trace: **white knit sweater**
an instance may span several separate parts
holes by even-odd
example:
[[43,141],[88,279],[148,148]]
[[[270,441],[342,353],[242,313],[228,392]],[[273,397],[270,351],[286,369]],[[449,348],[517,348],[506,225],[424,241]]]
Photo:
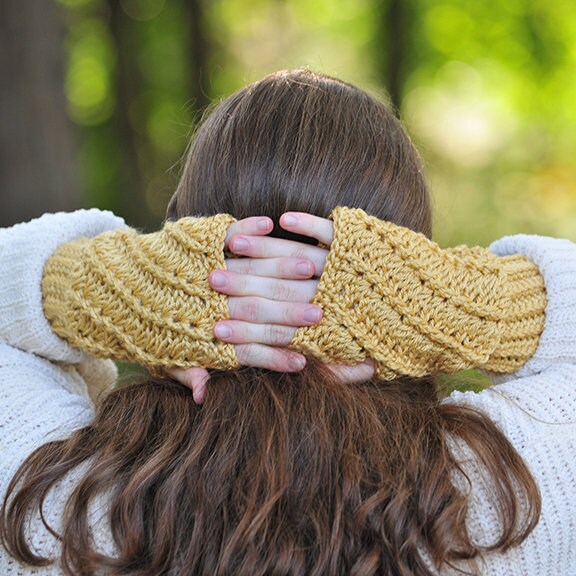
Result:
[[[531,236],[514,236],[497,241],[491,248],[498,255],[523,253],[538,265],[545,279],[548,298],[545,329],[536,354],[520,371],[481,393],[454,393],[445,401],[470,405],[487,413],[503,431],[530,468],[541,489],[543,506],[541,519],[535,530],[522,545],[503,555],[493,554],[486,557],[481,571],[487,576],[576,576],[576,246],[568,241]],[[104,231],[123,226],[123,221],[109,213],[92,210],[66,214],[47,215],[31,222],[0,230],[0,499],[4,498],[8,483],[23,460],[37,447],[50,440],[67,436],[72,431],[89,423],[94,412],[90,397],[92,381],[111,384],[116,376],[111,363],[90,359],[55,335],[43,315],[40,284],[44,263],[61,243],[83,236],[92,237]],[[469,471],[473,486],[472,504],[468,520],[470,532],[478,543],[492,541],[498,527],[482,478],[472,464]],[[47,520],[56,527],[67,496],[75,484],[79,472],[59,484],[46,501]],[[20,566],[0,548],[0,576],[62,574],[56,566],[40,569]],[[107,552],[113,549],[104,519],[105,502],[97,502],[90,511],[96,545]],[[35,547],[45,555],[58,556],[58,544],[35,519],[32,532]]]

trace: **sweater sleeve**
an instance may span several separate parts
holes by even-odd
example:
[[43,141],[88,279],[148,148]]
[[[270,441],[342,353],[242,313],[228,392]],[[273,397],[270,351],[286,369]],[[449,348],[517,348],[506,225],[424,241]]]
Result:
[[45,263],[61,244],[78,238],[95,236],[105,231],[123,227],[123,221],[110,213],[97,210],[84,210],[72,213],[47,214],[38,219],[0,230],[0,501],[4,496],[7,486],[20,464],[36,448],[48,441],[66,437],[74,430],[87,424],[93,416],[93,406],[89,398],[92,380],[100,386],[109,384],[115,377],[113,366],[102,361],[97,361],[71,346],[53,332],[43,313],[41,283]]
[[[503,432],[528,466],[538,485],[542,499],[542,510],[539,523],[528,539],[505,555],[492,554],[486,557],[482,574],[574,574],[576,563],[576,532],[573,527],[576,513],[576,245],[570,241],[533,236],[520,235],[504,238],[492,244],[491,251],[501,256],[521,253],[537,265],[544,279],[547,297],[544,327],[537,349],[530,359],[515,373],[493,377],[496,385],[479,392],[453,392],[444,402],[466,405],[487,414]],[[481,544],[493,542],[501,529],[491,497],[494,487],[485,481],[482,469],[471,464],[469,459],[463,463],[473,488],[468,515],[468,526],[473,539]],[[466,455],[466,446],[461,446],[462,453]]]
[[162,230],[149,234],[140,234],[130,229],[107,232],[92,239],[85,238],[63,244],[48,260],[44,267],[42,286],[44,312],[53,330],[73,346],[97,357],[138,363],[152,368],[201,366],[222,369],[238,366],[233,345],[215,339],[213,333],[214,322],[228,317],[227,297],[211,289],[208,279],[211,270],[225,267],[224,246],[227,229],[234,219],[231,215],[220,214],[210,217],[189,217],[166,223]]

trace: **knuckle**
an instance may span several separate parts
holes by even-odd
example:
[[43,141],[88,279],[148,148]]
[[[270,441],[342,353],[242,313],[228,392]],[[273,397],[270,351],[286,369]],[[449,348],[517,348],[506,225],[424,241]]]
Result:
[[256,300],[252,299],[247,301],[242,304],[242,308],[241,317],[245,320],[250,322],[254,322],[259,319],[260,311],[260,305]]
[[254,256],[260,258],[267,258],[273,256],[274,252],[274,244],[269,237],[265,236],[255,237],[254,248]]
[[249,361],[249,345],[235,345],[234,349],[236,354],[236,358],[241,365],[248,365]]
[[239,299],[235,297],[230,297],[227,299],[228,303],[228,312],[231,320],[232,319],[238,319],[238,316],[240,312]]
[[282,323],[285,324],[291,325],[298,322],[299,316],[299,307],[291,305],[289,306],[287,305],[282,307],[281,312]]
[[286,333],[283,327],[278,325],[267,325],[265,331],[266,335],[265,336],[267,343],[272,344],[284,344],[286,340]]
[[278,371],[282,371],[287,369],[288,364],[280,350],[267,345],[257,344],[248,344],[235,347],[238,360],[242,365],[269,369]]
[[293,252],[292,257],[298,259],[309,259],[309,248],[303,247],[299,247]]
[[279,278],[285,278],[291,275],[295,275],[295,264],[296,260],[292,260],[292,258],[284,257],[279,259],[276,265],[276,276]]
[[275,277],[280,278],[286,278],[286,271],[291,269],[287,265],[285,258],[277,258],[274,262],[273,272]]
[[230,272],[232,272],[241,273],[243,269],[243,264],[242,259],[231,258],[226,260],[226,270]]
[[295,356],[292,352],[286,351],[279,357],[278,362],[282,371],[292,371],[292,361]]
[[246,278],[243,274],[235,273],[232,277],[230,281],[231,291],[236,294],[240,296],[245,292],[246,284]]
[[310,302],[314,297],[317,291],[318,281],[316,280],[308,280],[303,282],[302,283],[302,297],[301,302]]
[[281,281],[273,283],[272,292],[272,296],[274,300],[285,301],[289,301],[293,295],[293,291],[289,283]]
[[237,346],[237,357],[240,363],[247,366],[258,367],[263,367],[263,363],[265,360],[265,351],[262,346],[255,344],[245,344],[247,345]]
[[257,271],[257,260],[251,259],[245,259],[245,269],[244,267],[245,272],[244,273],[248,275],[256,275]]

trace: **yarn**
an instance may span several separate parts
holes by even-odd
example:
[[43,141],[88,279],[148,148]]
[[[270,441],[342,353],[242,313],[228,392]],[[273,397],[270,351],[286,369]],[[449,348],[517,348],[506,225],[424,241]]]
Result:
[[176,367],[203,366],[224,369],[238,366],[233,346],[213,338],[213,328],[216,321],[228,318],[227,297],[212,290],[207,282],[210,270],[225,268],[224,241],[228,227],[235,219],[227,214],[207,218],[186,218],[166,223],[162,231],[144,235],[128,228],[104,233],[92,239],[82,239],[63,244],[48,260],[44,268],[42,284],[44,312],[54,331],[72,345],[95,356],[139,363],[151,367]]
[[[517,373],[497,379],[500,383],[489,391],[454,393],[443,401],[448,406],[465,406],[484,413],[501,428],[537,480],[544,504],[539,525],[526,541],[506,554],[486,554],[483,563],[483,573],[510,576],[537,574],[572,576],[576,573],[575,528],[576,460],[573,455],[576,444],[576,346],[576,247],[570,241],[523,235],[500,239],[490,248],[503,259],[512,254],[523,253],[539,266],[546,283],[546,325],[536,352]],[[104,230],[121,226],[121,221],[96,209],[68,214],[46,215],[31,222],[0,230],[0,363],[4,385],[0,397],[0,438],[4,473],[0,478],[0,492],[4,493],[15,469],[41,444],[66,437],[93,421],[93,406],[87,399],[79,365],[82,353],[63,344],[46,323],[41,305],[40,280],[45,261],[58,245],[81,236],[95,236]],[[481,544],[500,534],[500,524],[496,522],[492,499],[482,466],[472,460],[462,463],[472,488],[467,523],[471,540]],[[68,495],[82,479],[82,468],[76,468],[69,473],[63,486],[47,498],[43,512],[48,526],[59,526]],[[57,558],[61,552],[60,543],[37,516],[30,518],[29,531],[34,550],[50,558]],[[100,505],[89,512],[90,529],[97,549],[106,551],[114,548],[109,525]],[[0,546],[0,573],[6,576],[54,574],[58,567],[24,568],[18,564]],[[449,442],[456,460],[468,450],[465,444]]]
[[[495,372],[513,372],[523,365],[536,350],[544,325],[546,297],[543,280],[536,266],[519,254],[499,258],[486,249],[462,247],[443,249],[421,234],[368,215],[361,210],[340,207],[333,210],[334,236],[314,300],[325,312],[319,324],[298,329],[290,346],[327,362],[352,365],[371,358],[381,379],[392,379],[401,375],[418,376],[478,367]],[[232,216],[220,215],[209,218],[185,218],[165,225],[163,231],[142,236],[133,230],[115,230],[90,239],[81,239],[62,245],[46,264],[42,283],[44,311],[55,332],[74,346],[96,356],[141,363],[150,367],[202,366],[229,370],[238,366],[233,346],[213,338],[214,322],[228,318],[227,297],[210,289],[207,276],[212,269],[224,268],[224,238]]]
[[351,365],[372,358],[381,379],[392,379],[401,375],[420,376],[442,372],[450,373],[467,368],[482,368],[496,372],[512,372],[524,364],[536,350],[544,325],[546,298],[543,280],[536,266],[521,255],[497,257],[486,249],[462,247],[443,249],[423,235],[368,215],[361,210],[340,207],[333,210],[334,237],[313,302],[321,307],[324,313],[320,324],[299,329],[292,342],[293,347],[328,362]]

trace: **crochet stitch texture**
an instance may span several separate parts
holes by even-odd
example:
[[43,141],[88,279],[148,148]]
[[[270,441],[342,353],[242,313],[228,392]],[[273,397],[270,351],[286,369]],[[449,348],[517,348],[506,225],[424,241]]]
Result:
[[[354,364],[373,358],[379,377],[390,380],[402,375],[417,376],[480,367],[498,373],[514,372],[534,354],[543,329],[546,298],[543,280],[536,266],[521,255],[498,257],[485,249],[462,247],[443,249],[423,235],[367,215],[360,209],[338,208],[333,211],[334,237],[314,301],[325,312],[320,324],[299,329],[291,344],[294,348],[331,363]],[[161,232],[141,236],[133,230],[119,230],[62,245],[45,265],[43,283],[44,311],[55,332],[74,346],[97,356],[137,362],[151,367],[196,366],[230,369],[239,366],[232,346],[213,338],[213,325],[218,320],[228,318],[227,298],[209,288],[208,273],[215,268],[224,268],[224,238],[232,216],[220,215],[209,218],[186,218],[167,224]]]
[[293,341],[294,347],[328,362],[355,364],[371,358],[375,361],[377,373],[384,379],[393,379],[401,375],[418,376],[478,367],[495,372],[512,372],[524,364],[536,350],[544,325],[546,298],[543,279],[536,266],[523,256],[517,255],[499,258],[486,249],[462,247],[443,249],[423,235],[368,215],[361,210],[340,207],[333,210],[334,236],[314,302],[322,307],[324,314],[320,324],[299,329]]
[[48,260],[44,269],[42,284],[44,312],[54,331],[72,345],[98,357],[141,363],[150,367],[183,367],[196,365],[224,369],[238,366],[233,346],[216,340],[213,335],[214,322],[228,317],[227,297],[210,289],[207,276],[212,269],[224,268],[224,242],[228,226],[235,220],[232,216],[222,214],[209,218],[184,218],[176,222],[167,222],[161,232],[142,235],[131,229],[122,229],[104,233],[92,239],[80,239],[62,245]]

